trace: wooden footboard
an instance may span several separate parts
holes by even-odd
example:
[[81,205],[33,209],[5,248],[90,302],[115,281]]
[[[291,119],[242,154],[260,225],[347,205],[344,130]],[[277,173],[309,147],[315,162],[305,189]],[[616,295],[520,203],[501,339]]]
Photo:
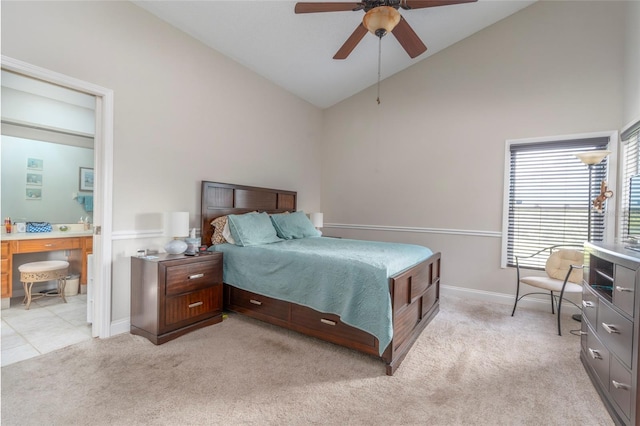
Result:
[[[422,331],[439,310],[440,253],[435,253],[431,257],[411,268],[391,278],[389,283],[393,314],[393,339],[381,357],[386,362],[386,374],[392,376]],[[224,299],[225,309],[243,314],[266,322],[293,330],[327,341],[379,357],[379,347],[378,340],[370,334],[341,322],[338,315],[322,313],[306,307],[242,290],[225,284],[224,289]]]

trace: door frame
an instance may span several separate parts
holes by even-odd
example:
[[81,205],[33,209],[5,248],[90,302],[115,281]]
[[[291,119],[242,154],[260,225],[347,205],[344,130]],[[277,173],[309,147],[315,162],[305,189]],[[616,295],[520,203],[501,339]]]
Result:
[[94,168],[97,179],[94,189],[94,226],[93,247],[94,271],[93,312],[92,333],[93,337],[106,338],[111,336],[112,262],[112,208],[113,162],[114,95],[112,90],[6,56],[1,55],[1,68],[16,73],[88,94],[96,97],[94,147]]

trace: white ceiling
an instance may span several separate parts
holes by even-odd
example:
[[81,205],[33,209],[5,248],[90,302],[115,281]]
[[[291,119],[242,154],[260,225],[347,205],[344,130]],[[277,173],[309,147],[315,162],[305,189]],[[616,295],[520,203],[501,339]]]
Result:
[[[260,0],[256,1],[227,1],[215,0],[201,1],[179,0],[157,1],[138,0],[133,2],[172,25],[303,99],[321,108],[329,107],[376,83],[378,75],[378,38],[368,33],[346,60],[333,60],[333,56],[360,23],[364,13],[359,11],[294,14],[295,1]],[[399,11],[429,49],[413,60],[408,56],[392,34],[382,38],[382,80],[420,61],[494,23],[532,4],[536,0],[480,0],[475,3]]]

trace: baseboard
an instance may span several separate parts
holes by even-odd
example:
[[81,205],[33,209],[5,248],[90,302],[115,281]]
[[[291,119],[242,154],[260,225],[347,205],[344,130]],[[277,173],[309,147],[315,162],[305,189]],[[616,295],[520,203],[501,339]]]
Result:
[[117,335],[118,334],[129,333],[130,331],[130,318],[120,320],[111,322],[110,332],[111,336]]
[[[443,285],[441,285],[441,297],[446,297],[447,293],[458,297],[500,304],[509,306],[508,312],[510,315],[514,300],[514,295],[459,287]],[[522,299],[518,304],[518,308],[533,309],[548,312],[550,312],[550,301],[549,297],[532,296]],[[569,303],[565,304],[563,303],[562,308],[562,312],[566,312],[570,314],[580,313],[579,309]]]

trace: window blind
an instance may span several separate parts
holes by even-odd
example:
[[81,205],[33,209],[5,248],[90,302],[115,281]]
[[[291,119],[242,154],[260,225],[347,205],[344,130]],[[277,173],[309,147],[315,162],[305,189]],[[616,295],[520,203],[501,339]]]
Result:
[[628,238],[629,212],[630,178],[640,173],[639,157],[640,121],[636,125],[631,127],[629,131],[623,132],[621,136],[622,140],[621,167],[622,167],[622,181],[620,187],[621,210],[619,224],[618,235],[622,236],[623,241]]
[[[600,192],[600,185],[606,176],[608,162],[606,157],[600,164],[592,166],[591,193],[589,193],[589,168],[577,158],[574,154],[591,150],[603,150],[608,148],[609,137],[594,138],[519,144],[512,144],[510,148],[510,164],[507,251],[507,266],[515,266],[515,256],[528,256],[548,246],[566,244],[581,244],[588,239],[588,216],[592,201]],[[592,215],[591,228],[591,241],[602,241],[604,233],[604,215],[594,211]],[[543,269],[545,258],[539,259],[519,259],[521,266],[539,269]]]

